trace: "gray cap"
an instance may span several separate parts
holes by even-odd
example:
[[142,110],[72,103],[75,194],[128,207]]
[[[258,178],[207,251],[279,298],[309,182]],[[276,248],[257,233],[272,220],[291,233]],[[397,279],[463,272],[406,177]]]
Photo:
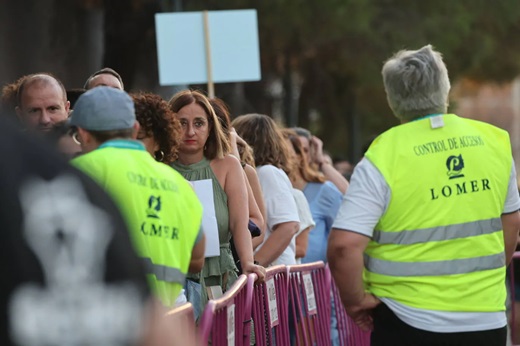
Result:
[[130,96],[125,92],[121,90],[109,87],[101,86],[92,89],[82,94],[75,103],[73,112],[70,117],[70,125],[93,131],[107,131],[129,129],[133,127],[136,120],[134,103]]

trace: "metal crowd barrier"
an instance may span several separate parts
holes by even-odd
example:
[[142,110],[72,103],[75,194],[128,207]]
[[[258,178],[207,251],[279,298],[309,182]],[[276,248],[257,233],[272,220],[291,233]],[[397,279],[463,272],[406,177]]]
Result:
[[289,292],[289,304],[292,315],[290,319],[292,326],[291,330],[294,335],[292,339],[296,341],[296,345],[303,345],[307,346],[316,345],[331,345],[330,326],[331,311],[330,288],[330,274],[322,261],[298,265],[288,266],[290,287]]
[[267,268],[265,282],[254,286],[253,306],[253,314],[254,330],[256,345],[290,345],[288,313],[288,270],[286,266],[282,265]]
[[256,275],[241,275],[233,285],[221,298],[213,300],[209,300],[202,315],[199,326],[199,332],[202,344],[207,345],[210,339],[212,345],[224,345],[249,346],[250,342],[251,320],[251,306],[253,299],[253,288]]
[[[282,345],[309,345],[325,346],[332,345],[331,336],[331,310],[333,305],[337,322],[340,346],[370,346],[370,333],[362,331],[347,315],[340,298],[338,290],[331,276],[329,268],[322,261],[312,263],[288,266],[280,265],[267,268],[265,283],[255,284],[256,274],[241,275],[232,287],[226,292],[222,298],[208,301],[201,318],[198,330],[202,344],[218,346],[225,345],[247,346],[254,344],[259,346]],[[254,338],[251,343],[251,334]]]
[[520,259],[520,251],[516,251],[513,255],[511,262],[509,266],[509,289],[511,309],[511,319],[509,327],[510,327],[511,338],[513,346],[520,346],[519,344],[514,344],[518,332],[515,327],[515,322],[517,317],[515,311],[515,284],[514,265],[515,259]]
[[366,332],[359,328],[347,314],[345,309],[342,303],[338,289],[332,278],[332,292],[337,322],[337,327],[339,334],[339,342],[340,346],[370,346],[370,332]]
[[[267,268],[265,283],[255,284],[257,276],[253,274],[240,276],[232,287],[221,298],[209,301],[204,310],[198,329],[199,335],[202,345],[208,345],[208,341],[215,346],[226,345],[247,346],[254,344],[259,346],[268,345],[315,345],[320,346],[331,345],[331,309],[335,312],[340,346],[370,346],[370,332],[366,332],[359,328],[347,314],[341,300],[339,292],[328,267],[322,261],[312,263],[288,266],[280,265]],[[514,253],[509,272],[511,311],[511,337],[514,341],[517,333],[514,327],[516,319],[515,308],[514,259],[520,259],[520,251]],[[188,303],[170,311],[167,315],[190,320],[194,324],[193,307]],[[252,321],[254,326],[254,340],[251,344]]]
[[[181,330],[186,333],[187,333],[188,337],[184,341],[188,342],[190,346],[191,345],[200,345],[200,342],[195,324],[195,316],[192,303],[186,303],[174,308],[166,313],[165,318],[167,321],[168,325],[174,324],[176,329],[174,330]],[[170,344],[172,341],[164,340],[154,340],[153,343]],[[166,337],[163,333],[160,337]],[[176,334],[172,334],[167,336],[170,337]]]

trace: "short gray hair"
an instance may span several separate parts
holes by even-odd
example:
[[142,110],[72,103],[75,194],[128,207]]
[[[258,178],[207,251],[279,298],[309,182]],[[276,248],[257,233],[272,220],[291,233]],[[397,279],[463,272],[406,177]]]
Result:
[[382,69],[382,75],[389,105],[396,117],[403,121],[410,121],[423,116],[431,114],[446,113],[448,105],[448,96],[450,88],[450,83],[447,70],[440,53],[433,50],[431,45],[427,45],[418,50],[402,50],[386,61]]
[[122,90],[124,90],[124,86],[122,78],[119,73],[112,69],[107,67],[106,67],[93,73],[87,80],[84,85],[84,89],[88,90],[91,89],[90,84],[93,79],[98,76],[104,74],[106,74],[114,76],[119,82],[121,86]]

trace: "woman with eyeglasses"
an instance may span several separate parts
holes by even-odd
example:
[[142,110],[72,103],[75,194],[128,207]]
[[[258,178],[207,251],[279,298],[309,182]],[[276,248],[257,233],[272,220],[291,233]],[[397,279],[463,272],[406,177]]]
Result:
[[169,101],[169,107],[173,111],[181,126],[181,138],[178,159],[171,165],[187,179],[191,181],[208,179],[212,180],[214,205],[218,228],[220,255],[215,257],[206,258],[202,271],[190,279],[200,282],[203,305],[207,300],[206,287],[215,286],[220,286],[223,292],[229,288],[237,278],[237,270],[232,254],[229,241],[232,235],[235,244],[244,274],[256,273],[262,281],[265,276],[265,269],[254,263],[251,237],[248,228],[249,213],[247,188],[241,165],[238,159],[230,155],[230,144],[214,111],[207,97],[199,91],[191,90],[185,90],[175,94]]

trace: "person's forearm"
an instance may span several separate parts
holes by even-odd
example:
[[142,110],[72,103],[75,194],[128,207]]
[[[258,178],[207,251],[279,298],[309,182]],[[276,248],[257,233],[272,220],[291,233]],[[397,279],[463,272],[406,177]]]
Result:
[[242,230],[233,233],[233,239],[238,256],[241,263],[254,263],[253,252],[253,247],[250,233],[246,228]]
[[268,239],[264,243],[260,249],[255,255],[255,259],[259,262],[260,265],[266,267],[276,260],[290,244],[292,237],[296,234],[297,230],[297,223],[293,223],[296,225],[292,226],[288,225],[284,226],[280,226],[276,231],[272,232]]
[[259,236],[252,239],[253,250],[257,250],[255,249],[262,244],[265,237],[265,232],[261,232],[263,233]]
[[254,168],[248,165],[247,164],[244,170],[246,174],[247,180],[251,189],[258,208],[261,214],[264,221],[263,227],[261,228],[263,232],[261,233],[265,233],[266,227],[265,223],[266,221],[266,213],[264,200],[260,183],[256,172]]
[[244,173],[247,189],[248,194],[249,214],[249,219],[259,228],[262,233],[264,232],[264,225],[265,227],[264,221],[265,221],[258,205],[257,204],[256,200],[255,200],[253,191],[249,182],[247,179],[247,177],[246,173]]
[[308,227],[297,236],[295,240],[295,246],[296,258],[301,258],[305,257],[308,246],[308,235],[311,228],[312,227]]
[[332,246],[329,242],[328,258],[330,269],[340,293],[342,301],[345,306],[354,306],[362,301],[364,294],[364,288],[362,276],[364,266],[363,257],[363,252],[361,251],[344,246]]
[[295,254],[296,258],[301,258],[305,257],[307,249],[307,246],[302,244],[296,244],[295,250]]
[[323,162],[322,161],[320,169],[325,176],[327,180],[331,181],[340,191],[344,195],[347,190],[349,185],[348,180],[331,165],[327,163]]
[[506,265],[509,265],[513,254],[516,248],[520,223],[520,214],[517,210],[516,212],[507,214],[503,214],[501,218],[503,230],[503,234],[505,247]]
[[191,273],[199,273],[202,269],[204,265],[205,261],[205,258],[200,258],[194,259],[192,258],[189,264],[188,272]]
[[[202,233],[199,240],[194,246],[192,250],[190,263],[188,270],[191,273],[197,273],[201,271],[204,265],[205,261],[205,256],[204,258],[205,250],[205,245],[206,239],[204,234]],[[203,232],[201,228],[201,232]]]

